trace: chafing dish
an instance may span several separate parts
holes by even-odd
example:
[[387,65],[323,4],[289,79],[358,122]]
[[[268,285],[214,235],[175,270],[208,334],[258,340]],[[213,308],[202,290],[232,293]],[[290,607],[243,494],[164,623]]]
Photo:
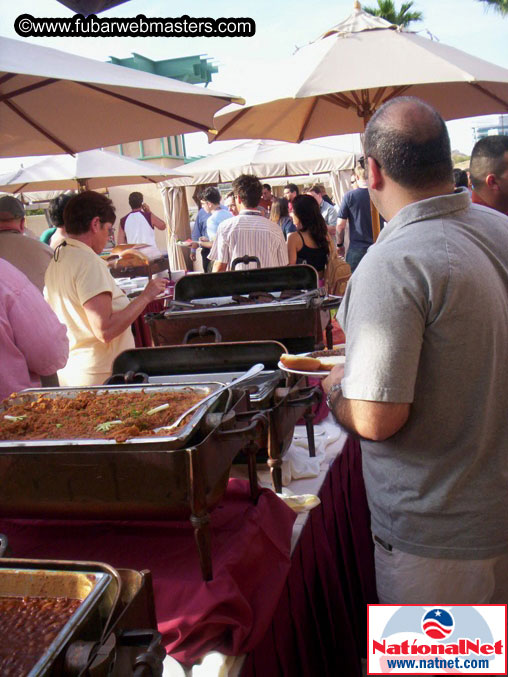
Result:
[[[120,589],[120,580],[118,574],[112,568],[105,565],[83,563],[78,566],[59,566],[55,562],[53,569],[44,562],[40,567],[38,562],[28,563],[22,560],[0,559],[0,598],[42,598],[46,600],[61,598],[80,601],[79,605],[67,621],[63,621],[57,635],[48,647],[27,647],[30,637],[21,638],[23,649],[16,649],[30,664],[30,677],[40,676],[49,674],[56,660],[63,658],[64,649],[77,635],[85,636],[91,633],[100,636],[105,628],[109,614]],[[0,640],[0,661],[12,657],[12,637],[6,633]],[[22,636],[23,627],[16,629]],[[40,642],[45,637],[41,633]]]
[[305,376],[298,379],[290,386],[285,375],[278,368],[279,356],[287,350],[281,343],[274,341],[250,341],[210,344],[206,343],[154,348],[142,348],[125,351],[116,358],[113,366],[114,378],[145,378],[148,383],[159,383],[192,380],[216,380],[229,383],[255,363],[262,362],[266,369],[242,388],[246,391],[247,414],[238,414],[238,418],[258,410],[268,416],[268,428],[264,430],[257,442],[258,447],[257,462],[267,462],[270,468],[274,489],[280,493],[282,486],[281,468],[283,455],[290,446],[297,421],[304,417],[307,428],[310,456],[315,454],[312,406],[321,400],[320,386],[308,388]]
[[[190,518],[194,527],[203,575],[208,580],[212,577],[208,512],[215,507],[225,492],[233,459],[244,448],[252,456],[251,485],[253,500],[257,497],[255,466],[256,441],[267,422],[262,414],[251,412],[238,417],[236,411],[245,411],[245,392],[230,391],[221,393],[214,403],[210,402],[185,426],[186,432],[177,431],[170,437],[138,438],[121,443],[109,440],[4,441],[0,443],[0,514],[13,517],[46,517],[104,519],[151,519],[174,520]],[[155,389],[174,390],[184,385],[144,386],[145,390]],[[218,385],[187,382],[186,387],[210,389]],[[59,394],[74,389],[51,389],[43,392]],[[113,389],[119,391],[133,389],[127,385]]]
[[[150,573],[123,569],[115,569],[106,564],[98,563],[18,559],[0,559],[0,596],[9,597],[64,598],[82,600],[77,610],[62,627],[56,639],[41,655],[37,663],[29,673],[29,677],[55,676],[72,677],[79,675],[122,677],[162,674],[162,664],[166,653],[161,644],[161,637],[157,630]],[[10,637],[1,637],[0,646],[8,649]]]
[[322,328],[320,311],[338,307],[341,301],[340,297],[327,296],[319,284],[317,272],[307,265],[255,269],[220,273],[185,276],[176,282],[173,300],[164,312],[145,315],[155,345],[178,345],[186,342],[189,332],[204,326],[214,329],[219,341],[266,340],[280,341],[291,352],[296,353],[314,350],[317,346],[322,347]]
[[[133,266],[128,266],[118,265],[116,261],[112,261],[109,267],[111,273],[114,278],[119,278],[126,277],[130,278],[141,277],[148,277],[149,279],[154,275],[161,272],[169,271],[169,264],[168,255],[161,253],[158,257],[148,256],[148,263],[143,265]],[[141,250],[142,253],[146,254],[145,250]]]
[[[0,439],[0,451],[11,448],[14,442],[17,448],[26,447],[33,449],[41,449],[48,448],[57,449],[61,447],[66,449],[73,446],[92,447],[96,450],[106,450],[112,446],[123,449],[123,444],[145,447],[147,443],[150,448],[155,438],[164,444],[164,450],[178,449],[184,446],[196,432],[205,414],[213,410],[217,399],[212,399],[196,410],[185,424],[170,435],[162,437],[137,437],[120,444],[113,439],[51,439],[19,441],[5,440]],[[20,395],[36,400],[38,396],[43,395],[50,398],[58,396],[72,398],[81,392],[94,392],[98,394],[119,392],[174,393],[190,389],[204,398],[223,385],[219,382],[202,382],[196,383],[188,382],[184,384],[167,384],[163,386],[150,385],[149,387],[132,385],[133,386],[95,386],[83,388],[26,389]],[[0,407],[0,416],[6,412],[4,408]],[[18,399],[13,399],[8,402],[16,403]]]

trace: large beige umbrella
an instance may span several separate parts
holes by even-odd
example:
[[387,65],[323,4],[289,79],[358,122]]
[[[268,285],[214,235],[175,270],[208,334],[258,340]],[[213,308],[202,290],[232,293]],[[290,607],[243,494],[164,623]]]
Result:
[[131,185],[143,183],[158,183],[169,178],[181,178],[185,175],[178,171],[103,150],[93,150],[79,153],[75,156],[69,155],[55,155],[40,161],[28,167],[0,175],[0,191],[12,193],[60,190],[70,190],[93,189],[124,185]]
[[303,140],[330,135],[362,132],[367,122],[378,107],[391,98],[404,94],[419,97],[433,105],[446,120],[508,111],[508,70],[438,42],[421,36],[363,12],[357,1],[352,15],[328,31],[317,40],[301,49],[277,70],[285,74],[277,83],[278,91],[276,100],[256,101],[242,109],[231,106],[215,117],[216,139],[264,138],[299,142]]
[[508,111],[508,70],[438,42],[393,25],[360,9],[359,3],[351,16],[328,31],[316,41],[302,48],[283,67],[284,77],[277,81],[279,94],[276,100],[256,102],[241,109],[229,107],[215,117],[217,139],[244,139],[253,138],[276,139],[295,142],[330,135],[363,132],[365,122],[380,105],[392,97],[404,94],[419,97],[434,106],[446,120]]
[[214,113],[234,100],[231,96],[193,85],[152,74],[101,62],[29,43],[2,37],[0,41],[0,155],[4,157],[66,153],[73,154],[80,151],[147,138],[160,137],[195,131],[207,131],[212,124]]

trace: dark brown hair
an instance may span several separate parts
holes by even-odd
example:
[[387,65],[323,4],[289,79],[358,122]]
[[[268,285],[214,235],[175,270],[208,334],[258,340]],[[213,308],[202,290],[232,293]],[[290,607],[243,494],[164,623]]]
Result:
[[281,219],[289,216],[288,204],[288,200],[283,197],[281,198],[274,198],[271,208],[270,213],[270,220],[278,224]]
[[101,223],[114,223],[116,218],[116,214],[111,200],[104,195],[93,191],[86,191],[74,196],[73,196],[66,206],[64,212],[64,220],[66,231],[71,235],[80,235],[89,231],[91,222],[95,217],[99,217]]
[[315,198],[309,195],[298,195],[293,202],[293,212],[298,218],[301,223],[301,230],[309,233],[318,247],[323,248],[328,248],[328,228]]
[[259,205],[262,193],[262,185],[258,178],[253,175],[243,174],[232,181],[232,186],[235,196],[238,196],[242,202],[247,208],[254,209]]

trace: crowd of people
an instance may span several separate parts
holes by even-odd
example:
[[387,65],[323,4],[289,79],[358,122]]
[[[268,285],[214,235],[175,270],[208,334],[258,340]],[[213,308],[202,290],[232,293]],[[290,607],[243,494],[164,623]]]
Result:
[[[111,203],[105,196],[89,191],[76,196],[62,194],[50,202],[49,213],[52,227],[43,232],[39,241],[27,235],[24,207],[14,196],[0,197],[0,256],[24,274],[40,293],[44,290],[49,306],[43,304],[45,313],[37,313],[43,323],[59,322],[65,327],[69,348],[64,348],[61,341],[54,341],[60,351],[58,360],[50,363],[54,370],[28,368],[29,375],[20,379],[16,390],[41,381],[46,385],[55,385],[57,369],[61,385],[87,385],[101,383],[109,376],[114,356],[134,344],[129,326],[165,285],[160,280],[149,284],[142,294],[130,302],[116,284],[105,264],[97,255],[111,239],[116,215]],[[348,243],[346,259],[354,272],[373,243],[367,166],[362,158],[353,171],[354,187],[346,193],[339,205],[334,205],[322,185],[316,184],[300,191],[297,185],[289,183],[283,188],[284,197],[273,196],[271,186],[250,175],[242,175],[233,182],[232,189],[223,199],[217,187],[207,186],[199,195],[199,208],[192,235],[200,247],[204,272],[218,272],[231,269],[236,258],[253,257],[249,263],[237,263],[238,268],[280,266],[304,263],[312,265],[322,280],[331,246],[342,254],[346,231]],[[478,142],[472,152],[469,171],[455,170],[453,176],[455,186],[465,188],[474,203],[508,214],[508,136],[490,136]],[[130,212],[119,221],[118,243],[146,243],[155,246],[155,229],[165,229],[166,223],[149,209],[141,193],[135,192],[129,195]],[[7,379],[0,395],[5,396],[13,385]],[[27,355],[26,365],[35,365]]]
[[[297,185],[288,184],[281,199],[252,175],[239,175],[222,205],[221,193],[212,186],[203,191],[192,237],[202,246],[203,268],[213,273],[229,270],[246,255],[258,261],[240,262],[240,266],[281,266],[308,263],[323,277],[331,247],[342,247],[347,228],[349,236],[348,260],[354,271],[338,314],[347,338],[346,364],[335,368],[323,383],[330,409],[341,426],[361,439],[365,483],[371,512],[379,602],[389,604],[460,604],[506,603],[508,599],[508,512],[503,508],[508,489],[508,418],[504,409],[508,388],[508,136],[482,138],[473,149],[468,173],[454,172],[446,124],[435,110],[417,98],[401,97],[390,100],[374,114],[365,131],[365,159],[355,167],[355,186],[336,208],[318,184],[300,194]],[[43,234],[44,243],[26,236],[24,205],[13,196],[0,197],[0,398],[58,375],[61,385],[100,385],[110,374],[113,360],[121,351],[133,347],[131,324],[166,286],[166,279],[152,279],[141,294],[130,301],[116,284],[101,256],[117,217],[108,197],[88,190],[78,195],[58,197],[49,210],[55,229]],[[120,230],[127,243],[144,240],[165,222],[152,214],[139,192],[131,194],[131,211],[122,221]],[[371,200],[384,219],[384,228],[372,247]]]
[[14,196],[3,196],[0,200],[0,345],[3,354],[0,363],[0,400],[26,388],[45,385],[81,386],[102,384],[110,375],[114,359],[122,351],[135,346],[131,325],[151,301],[166,288],[167,279],[152,279],[141,294],[130,301],[114,280],[106,263],[99,257],[110,237],[116,217],[115,210],[110,199],[91,190],[76,195],[62,195],[52,201],[49,211],[55,231],[42,233],[51,246],[25,235],[25,212],[22,203]]
[[[339,247],[339,253],[344,255],[344,231],[349,223],[349,251],[346,257],[352,271],[373,241],[368,192],[363,185],[347,193],[340,207],[335,206],[322,185],[316,184],[304,189],[301,194],[297,184],[290,183],[285,186],[283,198],[274,196],[270,185],[262,183],[253,175],[242,175],[233,182],[233,189],[225,198],[223,204],[218,188],[208,186],[197,198],[200,206],[192,232],[194,250],[191,254],[191,259],[196,260],[196,249],[200,248],[204,272],[229,270],[235,258],[248,255],[259,260],[261,266],[306,263],[314,266],[322,279],[331,243]],[[298,202],[306,213],[303,221],[295,212],[294,207]],[[280,232],[287,243],[287,262],[280,236]],[[229,243],[236,238],[240,240],[232,246],[230,254]],[[362,199],[354,200],[357,192],[362,193]],[[348,208],[351,201],[360,206]],[[266,224],[267,219],[278,228]],[[309,196],[314,202],[301,199]],[[359,166],[354,172],[364,172]],[[257,263],[241,264],[251,267]],[[261,217],[261,221],[255,221],[253,217]],[[290,235],[298,232],[298,237]]]

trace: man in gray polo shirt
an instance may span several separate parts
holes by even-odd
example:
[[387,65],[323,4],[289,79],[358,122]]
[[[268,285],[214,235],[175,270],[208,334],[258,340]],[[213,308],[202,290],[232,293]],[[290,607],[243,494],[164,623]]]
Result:
[[403,97],[386,103],[371,119],[365,135],[369,193],[387,224],[358,267],[349,284],[338,318],[347,336],[345,368],[336,367],[325,383],[330,407],[341,425],[362,438],[363,469],[372,519],[378,592],[381,603],[452,604],[508,603],[508,419],[508,218],[490,209],[472,204],[467,189],[454,190],[449,139],[443,119],[429,106],[416,99]]
[[23,204],[15,196],[5,195],[0,198],[0,257],[6,260],[23,272],[34,285],[42,292],[44,287],[44,276],[49,263],[53,257],[53,250],[41,242],[25,235],[25,216]]

